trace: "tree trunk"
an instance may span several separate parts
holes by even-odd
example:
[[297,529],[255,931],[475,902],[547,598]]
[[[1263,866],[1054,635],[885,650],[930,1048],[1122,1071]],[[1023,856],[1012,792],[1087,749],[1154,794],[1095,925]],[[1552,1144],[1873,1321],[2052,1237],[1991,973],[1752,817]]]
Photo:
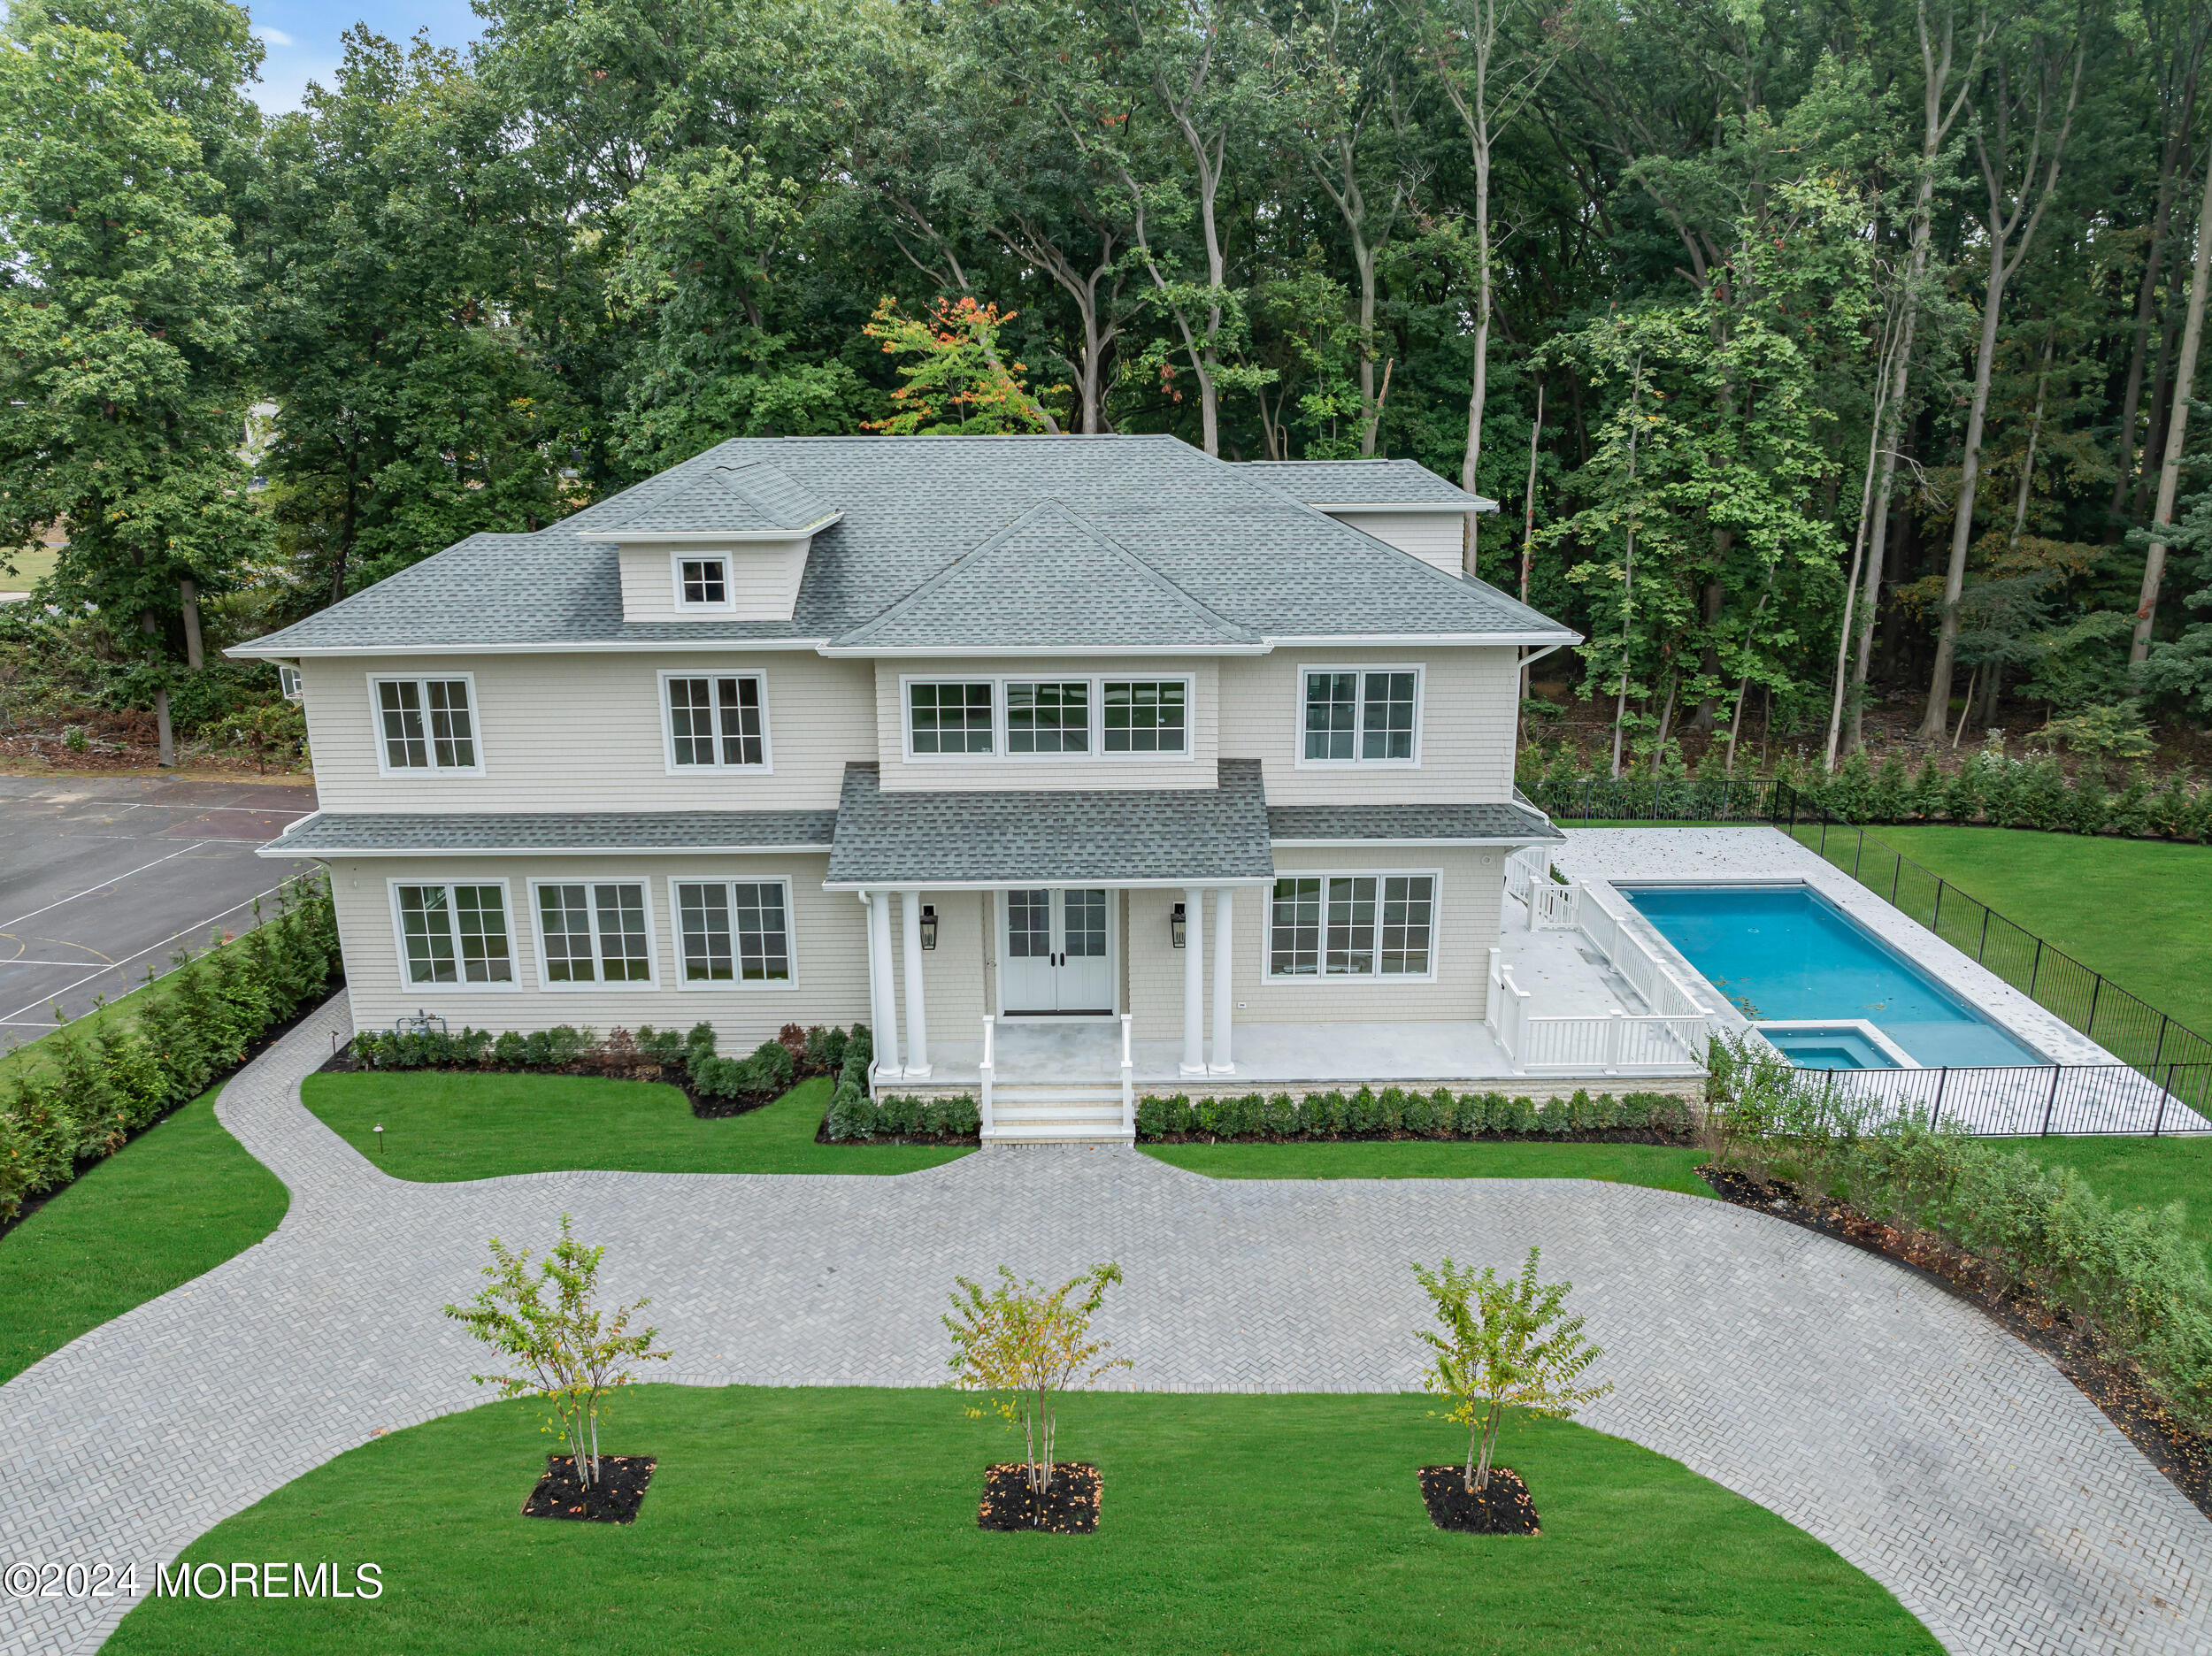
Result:
[[2158,189],[2138,295],[2129,367],[2123,395],[2116,480],[2108,510],[2116,518],[2126,502],[2136,461],[2135,439],[2152,324],[2156,315],[2156,288],[2170,220],[2170,211],[2182,161],[2188,151],[2197,77],[2193,68],[2187,78],[2181,114],[2162,150]]
[[[2212,263],[2212,164],[2208,164],[2199,222],[2185,322],[2178,358],[2174,369],[2174,389],[2152,528],[2154,537],[2169,530],[2177,494],[2195,363],[2201,340],[2208,263]],[[2130,653],[2131,665],[2146,660],[2150,643],[2168,546],[2163,539],[2154,538],[2149,547]]]
[[1958,629],[1958,610],[1973,523],[1982,446],[1999,322],[2007,274],[2003,238],[1992,238],[1982,320],[1963,446],[1956,504],[1927,708],[1918,732],[1924,740],[1938,741],[1947,732],[1949,696]]
[[[155,691],[155,709],[157,733],[157,763],[164,767],[173,767],[174,763],[174,748],[167,689],[164,687]],[[153,610],[148,608],[141,611],[141,632],[150,636],[157,635],[158,627]]]
[[188,578],[180,579],[180,592],[188,670],[197,671],[203,667],[203,651],[200,617],[196,582]]
[[[1476,494],[1486,395],[1486,357],[1490,318],[1492,282],[1489,244],[1489,204],[1490,155],[1486,132],[1478,128],[1473,143],[1476,180],[1476,211],[1479,270],[1467,444],[1462,469],[1461,486],[1467,493]],[[1474,548],[1475,525],[1471,514],[1468,520],[1468,573],[1475,572]],[[1478,82],[1479,104],[1486,89]]]

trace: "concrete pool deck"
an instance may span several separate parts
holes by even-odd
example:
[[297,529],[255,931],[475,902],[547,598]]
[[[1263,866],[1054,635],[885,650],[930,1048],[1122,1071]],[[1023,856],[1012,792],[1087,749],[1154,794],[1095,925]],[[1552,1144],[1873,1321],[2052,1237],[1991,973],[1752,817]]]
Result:
[[[1614,890],[1616,885],[1786,882],[1804,884],[2052,1062],[2065,1066],[2111,1066],[2116,1072],[2105,1092],[2114,1118],[2139,1108],[2149,1084],[2131,1077],[2120,1059],[1778,828],[1710,825],[1699,827],[1571,829],[1552,862],[1571,880],[1607,888],[1629,929],[1687,983],[1707,992],[1716,1024],[1736,1034],[1749,1031],[1749,1023],[1627,899]],[[2039,1090],[2024,1081],[2020,1086],[1965,1101],[1977,1131],[2035,1131],[2045,1113]],[[2164,1131],[2212,1131],[2212,1123],[2177,1101],[2161,1123]],[[2069,1096],[2070,1116],[2093,1120],[2099,1101],[2093,1084],[2084,1097]]]

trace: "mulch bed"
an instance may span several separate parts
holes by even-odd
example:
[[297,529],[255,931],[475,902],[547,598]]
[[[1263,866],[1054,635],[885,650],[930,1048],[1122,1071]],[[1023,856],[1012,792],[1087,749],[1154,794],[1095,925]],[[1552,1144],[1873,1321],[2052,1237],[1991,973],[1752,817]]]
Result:
[[1418,1470],[1421,1491],[1432,1524],[1440,1530],[1474,1534],[1532,1536],[1541,1533],[1536,1509],[1523,1478],[1509,1468],[1491,1467],[1484,1491],[1472,1494],[1467,1492],[1464,1465],[1422,1466]]
[[1830,1236],[1895,1262],[1977,1308],[2045,1355],[2198,1508],[2212,1518],[2212,1438],[2178,1422],[2147,1388],[2131,1363],[2105,1354],[2093,1330],[2076,1322],[2062,1308],[2055,1312],[2016,1288],[1993,1284],[1984,1262],[1924,1234],[1908,1234],[1825,1198],[1809,1196],[1785,1182],[1766,1183],[1708,1165],[1696,1170],[1724,1200]]
[[1087,1463],[1054,1462],[1051,1485],[1041,1499],[1031,1491],[1025,1466],[1016,1462],[988,1467],[977,1522],[979,1529],[1003,1531],[1037,1530],[1061,1534],[1094,1533],[1098,1526],[1102,1484],[1097,1468]]
[[657,1460],[654,1456],[601,1456],[599,1482],[588,1488],[579,1483],[573,1456],[548,1454],[546,1471],[520,1510],[523,1516],[600,1522],[626,1523],[634,1522]]

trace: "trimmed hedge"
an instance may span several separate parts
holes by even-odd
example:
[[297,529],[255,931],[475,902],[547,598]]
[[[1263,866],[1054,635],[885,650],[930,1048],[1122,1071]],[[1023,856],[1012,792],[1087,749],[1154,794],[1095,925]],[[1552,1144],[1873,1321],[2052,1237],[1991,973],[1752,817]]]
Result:
[[329,993],[342,969],[333,906],[326,885],[303,878],[279,893],[277,914],[235,940],[196,957],[180,955],[177,969],[134,1015],[111,1020],[96,1034],[65,1026],[35,1045],[47,1054],[50,1077],[21,1062],[0,1095],[0,1223],[15,1217],[26,1200],[54,1191],[242,1062],[250,1043]]
[[1876,767],[1863,750],[1847,756],[1831,777],[1816,766],[1784,778],[1807,799],[1854,825],[1949,822],[2071,833],[2201,842],[2212,840],[2212,787],[2199,787],[2185,768],[2157,780],[2139,763],[2116,789],[2101,764],[2085,761],[2069,774],[2055,755],[2016,759],[1993,747],[1973,754],[1947,769],[1931,755],[1912,770],[1895,754]]
[[1773,1057],[1717,1043],[1707,1116],[1720,1165],[1816,1192],[1911,1236],[1924,1236],[1980,1261],[1993,1297],[2011,1291],[2089,1330],[2107,1355],[2133,1366],[2149,1390],[2193,1430],[2212,1432],[2212,1276],[2202,1249],[2185,1230],[2177,1204],[2159,1212],[2114,1208],[2076,1172],[1916,1116],[1877,1122],[1844,1094],[1836,1098]]
[[847,1031],[792,1024],[742,1058],[718,1055],[716,1031],[703,1020],[685,1032],[641,1025],[634,1031],[618,1028],[602,1039],[588,1029],[565,1025],[526,1033],[511,1031],[495,1036],[486,1031],[366,1031],[356,1037],[351,1048],[363,1067],[380,1070],[469,1069],[601,1074],[654,1079],[673,1070],[692,1092],[705,1098],[774,1097],[787,1090],[799,1076],[841,1071],[856,1046],[864,1053],[870,1039],[864,1025]]
[[[1287,1093],[1194,1100],[1183,1095],[1144,1097],[1138,1104],[1136,1134],[1139,1142],[1402,1138],[1560,1138],[1586,1133],[1627,1132],[1688,1140],[1699,1128],[1696,1110],[1688,1100],[1652,1092],[1592,1096],[1586,1091],[1542,1102],[1498,1092],[1454,1094],[1448,1088],[1425,1093],[1390,1087],[1293,1096]],[[878,1138],[971,1138],[979,1131],[979,1108],[974,1099],[927,1100],[889,1098],[872,1103],[865,1093],[864,1062],[859,1077],[842,1080],[824,1120],[825,1137],[840,1143]]]

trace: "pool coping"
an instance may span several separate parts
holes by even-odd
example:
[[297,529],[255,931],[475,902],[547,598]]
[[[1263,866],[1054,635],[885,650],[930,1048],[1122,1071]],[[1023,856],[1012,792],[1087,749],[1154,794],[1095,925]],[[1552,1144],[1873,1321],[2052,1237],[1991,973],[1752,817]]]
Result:
[[[1927,1068],[1869,1019],[1830,1019],[1794,1017],[1759,1020],[1751,1024],[1752,1030],[1773,1046],[1770,1031],[1820,1033],[1826,1031],[1846,1031],[1860,1035],[1892,1060],[1891,1068],[1916,1070]],[[1793,1055],[1777,1047],[1786,1059]]]
[[[1566,829],[1567,844],[1554,857],[1555,864],[1572,878],[1600,886],[1617,897],[1634,933],[1670,966],[1711,991],[1711,985],[1629,900],[1615,889],[1616,885],[1801,885],[1810,887],[1886,945],[1914,963],[2052,1064],[2124,1067],[2117,1058],[1931,931],[1777,828],[1718,826],[1698,828]],[[1737,1031],[1750,1031],[1753,1024],[1715,990],[1714,1018]]]

